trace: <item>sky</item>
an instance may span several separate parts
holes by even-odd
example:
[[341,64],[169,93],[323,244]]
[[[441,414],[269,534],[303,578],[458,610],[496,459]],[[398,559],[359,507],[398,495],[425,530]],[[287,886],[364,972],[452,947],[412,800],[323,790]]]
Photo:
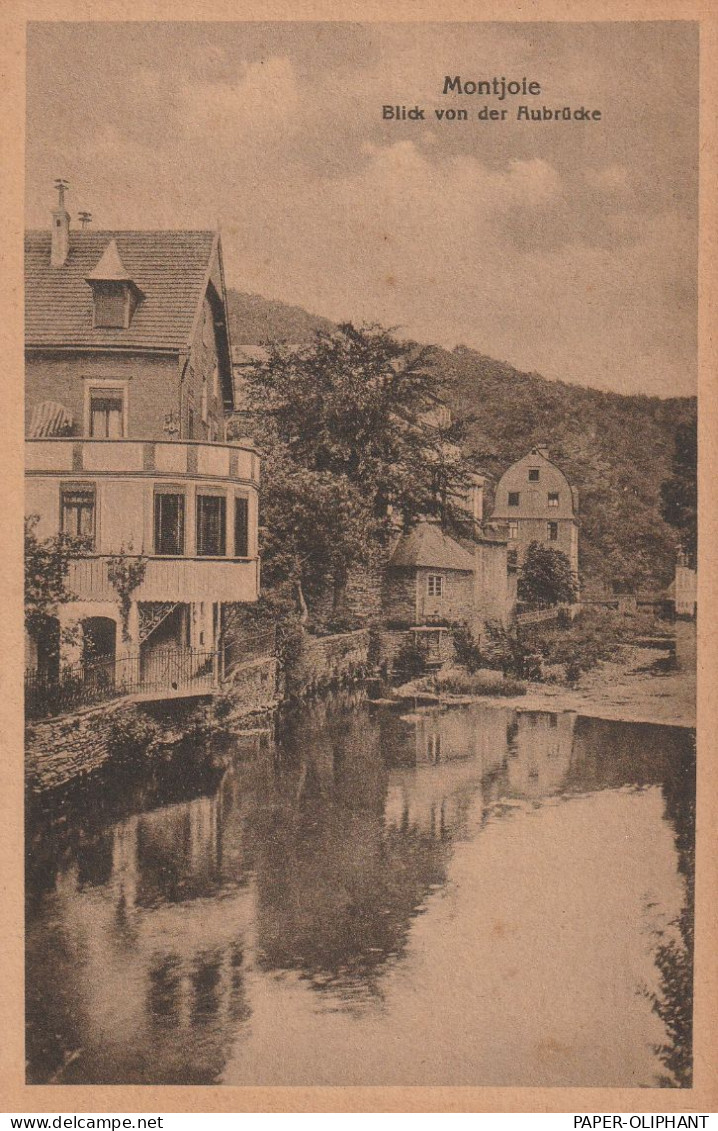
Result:
[[[49,227],[55,177],[69,180],[68,211],[90,210],[97,229],[221,227],[227,284],[334,319],[387,324],[406,337],[451,347],[461,344],[546,377],[622,392],[666,396],[695,393],[697,300],[698,26],[689,22],[588,24],[108,23],[31,23],[28,34],[26,174],[28,227]],[[446,74],[472,81],[504,77],[540,83],[541,96],[496,98],[442,93]],[[518,105],[600,109],[601,121],[517,122]],[[421,106],[424,120],[383,120],[383,105]],[[476,114],[483,106],[508,109],[505,122],[481,122]],[[437,120],[436,109],[467,108],[469,121]]]

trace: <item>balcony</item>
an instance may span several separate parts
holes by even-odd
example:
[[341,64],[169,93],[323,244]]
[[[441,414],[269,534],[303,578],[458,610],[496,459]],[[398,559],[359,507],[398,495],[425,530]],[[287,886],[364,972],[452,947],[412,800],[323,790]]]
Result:
[[214,443],[154,440],[103,440],[67,438],[47,439],[28,438],[26,442],[26,473],[37,475],[67,475],[118,476],[139,475],[200,480],[227,480],[257,485],[259,480],[259,456],[250,441],[231,443]]
[[[132,599],[141,602],[244,602],[256,600],[259,588],[259,563],[257,559],[250,560],[207,558],[160,558],[148,557],[146,561],[145,575],[142,583],[132,594]],[[117,592],[107,578],[108,556],[92,555],[71,561],[68,576],[68,588],[79,601],[98,601],[117,602]]]

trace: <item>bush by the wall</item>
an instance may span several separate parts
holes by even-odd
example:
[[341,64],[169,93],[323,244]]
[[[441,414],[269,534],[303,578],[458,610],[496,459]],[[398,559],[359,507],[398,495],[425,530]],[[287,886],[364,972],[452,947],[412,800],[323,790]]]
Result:
[[156,760],[158,753],[158,740],[162,729],[153,719],[135,710],[128,710],[114,715],[110,723],[106,743],[110,759],[117,765],[143,767]]
[[452,636],[455,656],[458,663],[470,673],[476,672],[481,667],[485,665],[479,642],[465,625],[454,628]]
[[394,658],[394,670],[406,679],[413,679],[425,674],[427,666],[427,654],[424,648],[412,640],[407,640],[401,647]]

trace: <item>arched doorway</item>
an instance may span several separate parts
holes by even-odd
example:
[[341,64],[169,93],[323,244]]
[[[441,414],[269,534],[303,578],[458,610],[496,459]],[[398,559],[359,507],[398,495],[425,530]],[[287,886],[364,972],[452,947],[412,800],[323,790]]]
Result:
[[116,623],[113,619],[106,617],[90,617],[82,620],[83,643],[82,648],[82,661],[85,665],[96,661],[114,659],[116,650]]
[[82,665],[85,683],[89,680],[99,686],[109,686],[115,683],[116,642],[117,626],[115,621],[106,617],[90,617],[82,620]]

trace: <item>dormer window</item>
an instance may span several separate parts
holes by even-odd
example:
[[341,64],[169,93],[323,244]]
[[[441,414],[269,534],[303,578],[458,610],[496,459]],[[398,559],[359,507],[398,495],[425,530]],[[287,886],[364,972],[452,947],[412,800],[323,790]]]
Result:
[[129,324],[129,316],[128,289],[125,283],[97,283],[93,286],[94,302],[94,314],[93,323],[96,328],[126,328]]
[[122,261],[116,241],[112,238],[92,272],[86,277],[86,281],[91,288],[93,297],[93,327],[100,329],[125,329],[129,327],[134,313],[141,296],[141,291],[127,271]]

